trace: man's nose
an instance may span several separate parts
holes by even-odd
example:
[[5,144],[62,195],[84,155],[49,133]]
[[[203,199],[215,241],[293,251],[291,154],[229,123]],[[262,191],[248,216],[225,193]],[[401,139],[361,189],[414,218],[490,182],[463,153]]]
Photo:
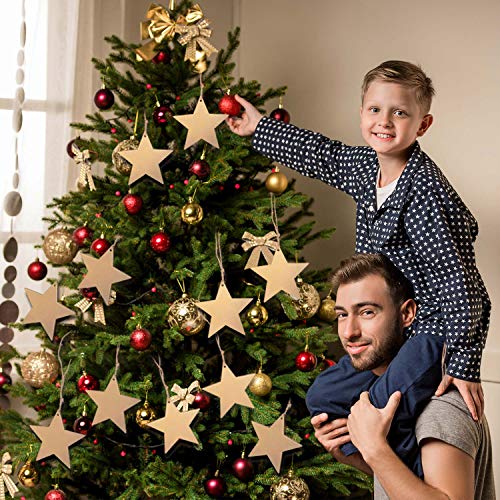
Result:
[[360,336],[360,329],[357,321],[354,316],[348,316],[342,323],[342,330],[340,333],[344,339],[348,340],[352,340]]

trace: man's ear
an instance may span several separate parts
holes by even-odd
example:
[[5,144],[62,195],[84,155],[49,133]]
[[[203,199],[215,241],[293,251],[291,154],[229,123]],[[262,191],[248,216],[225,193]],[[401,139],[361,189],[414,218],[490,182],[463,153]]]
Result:
[[423,117],[418,131],[417,132],[417,136],[419,137],[423,136],[430,127],[432,124],[434,120],[433,115],[429,114],[428,114]]
[[417,310],[417,305],[413,299],[407,299],[400,307],[400,311],[402,323],[403,327],[409,327],[413,322],[415,318]]

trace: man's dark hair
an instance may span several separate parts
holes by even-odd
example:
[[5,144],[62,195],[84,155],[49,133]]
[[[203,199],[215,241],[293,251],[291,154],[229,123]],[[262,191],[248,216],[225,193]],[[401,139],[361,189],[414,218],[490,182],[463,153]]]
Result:
[[400,270],[385,256],[381,254],[356,254],[351,257],[342,261],[340,265],[333,273],[331,280],[333,291],[336,293],[340,285],[358,281],[370,275],[380,275],[386,282],[392,299],[395,305],[399,306],[407,300],[414,297],[414,292],[413,287]]

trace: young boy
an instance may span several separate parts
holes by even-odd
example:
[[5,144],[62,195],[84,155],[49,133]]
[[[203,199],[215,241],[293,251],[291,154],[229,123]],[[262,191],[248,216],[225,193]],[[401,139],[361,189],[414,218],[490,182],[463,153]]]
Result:
[[[384,253],[412,283],[419,308],[416,320],[406,333],[409,339],[394,359],[386,373],[379,377],[352,365],[348,355],[319,376],[308,391],[307,402],[311,415],[327,412],[331,419],[346,417],[361,391],[369,390],[372,403],[379,408],[385,407],[392,392],[401,391],[402,398],[389,438],[397,454],[418,474],[422,474],[414,431],[415,419],[431,395],[442,395],[451,383],[458,388],[474,419],[480,419],[485,408],[480,380],[480,363],[489,324],[490,300],[476,265],[473,244],[479,231],[475,219],[434,162],[420,148],[417,139],[426,133],[434,120],[429,112],[434,90],[431,81],[419,67],[405,61],[386,61],[367,73],[363,81],[360,114],[362,135],[368,146],[348,146],[313,132],[263,116],[246,100],[236,97],[245,110],[241,118],[231,117],[226,121],[232,131],[243,136],[254,134],[253,147],[261,153],[305,175],[317,178],[351,195],[357,203],[356,253]],[[362,339],[348,346],[352,361],[367,347]],[[341,450],[347,455],[357,451],[351,444]],[[446,374],[441,373],[443,345]]]

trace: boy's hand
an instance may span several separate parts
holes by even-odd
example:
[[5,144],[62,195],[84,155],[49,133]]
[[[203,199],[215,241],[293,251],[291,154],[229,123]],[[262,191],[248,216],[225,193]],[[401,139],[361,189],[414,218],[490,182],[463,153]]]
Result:
[[438,388],[435,393],[436,396],[440,396],[444,394],[451,383],[456,386],[465,402],[474,420],[477,421],[482,418],[484,411],[484,396],[482,387],[480,382],[472,382],[458,379],[446,374],[443,378]]
[[339,462],[343,462],[346,457],[345,456],[340,449],[341,446],[351,441],[347,427],[347,418],[342,418],[327,422],[329,416],[325,413],[323,413],[312,417],[311,422],[315,431],[315,436],[323,447]]
[[231,131],[240,136],[248,136],[253,134],[260,120],[263,116],[251,103],[237,95],[234,95],[236,101],[240,103],[244,109],[241,118],[232,116],[228,117],[226,121]]

